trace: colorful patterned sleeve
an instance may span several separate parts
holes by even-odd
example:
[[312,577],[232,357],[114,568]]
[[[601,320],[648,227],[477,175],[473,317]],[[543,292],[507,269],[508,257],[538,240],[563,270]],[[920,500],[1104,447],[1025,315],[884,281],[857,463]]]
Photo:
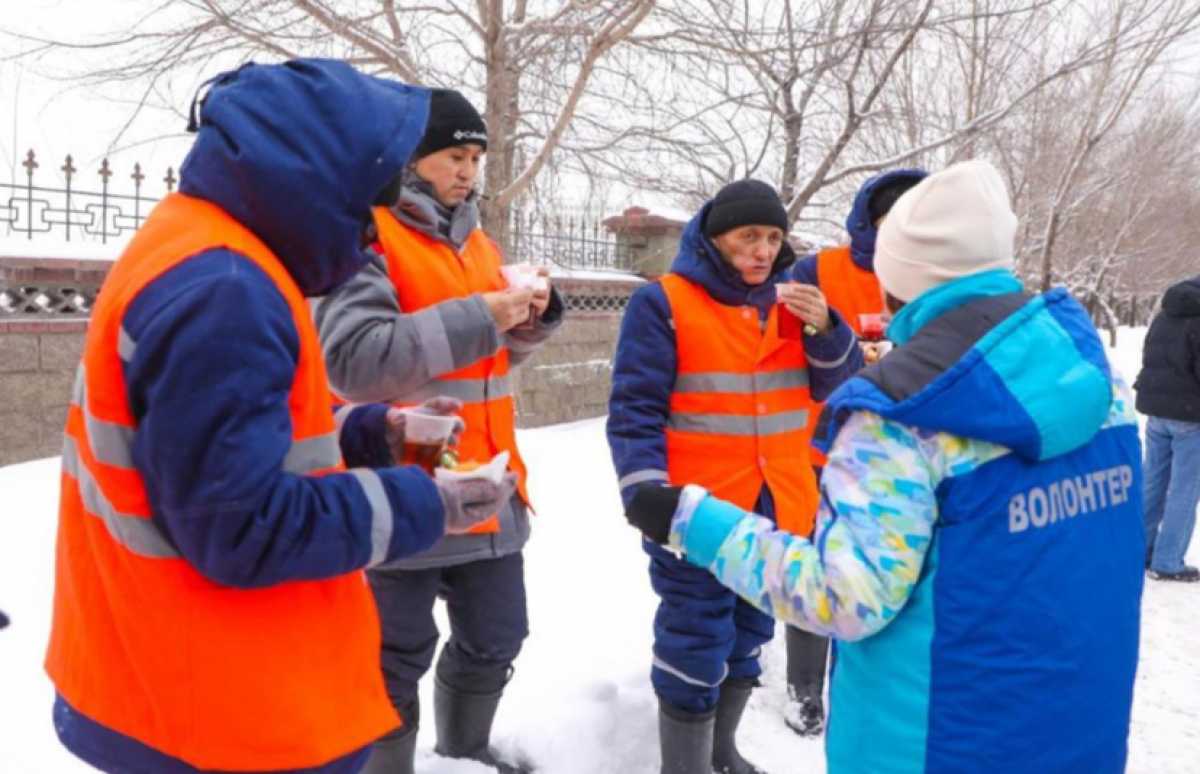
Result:
[[936,487],[941,477],[939,461],[956,452],[943,446],[969,442],[943,434],[920,436],[902,425],[862,411],[854,415],[842,429],[824,470],[822,504],[818,516],[815,542],[778,530],[773,522],[695,490],[686,494],[672,524],[669,546],[684,553],[689,561],[710,570],[722,584],[778,619],[808,630],[846,640],[862,639],[882,629],[905,604],[918,579],[937,516]]

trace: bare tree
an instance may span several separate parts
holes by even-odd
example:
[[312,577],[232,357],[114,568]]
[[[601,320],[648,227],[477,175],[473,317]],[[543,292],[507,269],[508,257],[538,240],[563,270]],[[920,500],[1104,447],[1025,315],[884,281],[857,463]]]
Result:
[[283,59],[305,56],[340,57],[367,71],[415,83],[455,87],[481,97],[490,137],[484,184],[486,227],[503,239],[508,210],[550,162],[576,116],[598,66],[646,20],[657,0],[438,0],[157,0],[131,29],[114,31],[94,43],[59,38],[38,40],[32,56],[95,54],[77,75],[95,86],[136,87],[141,95],[132,112],[165,95],[174,101],[179,81],[195,84],[203,72],[255,58]]
[[[936,4],[928,0],[820,0],[802,3],[791,0],[677,0],[665,4],[659,16],[674,28],[667,34],[636,34],[633,41],[653,59],[672,58],[687,61],[685,97],[657,110],[659,120],[665,115],[673,132],[656,136],[649,125],[640,134],[653,137],[652,150],[683,163],[664,163],[651,169],[661,180],[663,168],[685,170],[673,184],[679,190],[691,184],[706,191],[733,177],[757,174],[778,182],[794,219],[825,220],[817,195],[851,177],[915,159],[974,135],[1003,120],[1028,93],[1012,94],[1009,100],[943,127],[919,114],[910,97],[918,77],[936,77],[938,70],[927,63],[956,25],[1014,18],[1025,21],[1042,3],[980,8],[980,0]],[[1062,73],[1083,64],[1087,51],[1061,64]],[[1028,94],[1040,87],[1030,83]]]
[[[900,165],[937,165],[985,153],[1019,181],[1027,169],[1025,128],[1057,84],[1115,61],[1125,73],[1139,60],[1149,68],[1196,27],[1182,0],[1135,0],[1099,9],[1078,0],[945,0],[935,3],[917,0],[662,0],[656,26],[636,32],[631,40],[651,67],[670,60],[670,82],[654,79],[654,89],[666,94],[655,102],[652,91],[624,90],[631,122],[613,144],[607,171],[637,186],[653,187],[696,202],[730,179],[755,175],[779,184],[795,221],[829,231],[839,230],[848,196],[864,175]],[[606,165],[589,159],[590,171]],[[619,163],[632,155],[637,165]]]
[[[1099,65],[1082,74],[1078,81],[1080,99],[1075,103],[1083,109],[1074,114],[1075,132],[1046,207],[1045,229],[1040,239],[1037,259],[1040,269],[1040,285],[1044,291],[1053,284],[1055,247],[1065,221],[1072,217],[1097,187],[1109,187],[1119,181],[1120,172],[1110,169],[1098,180],[1085,184],[1085,170],[1104,141],[1118,126],[1130,107],[1141,94],[1147,79],[1170,47],[1195,28],[1200,19],[1200,6],[1184,1],[1129,3],[1119,0],[1114,3],[1108,24],[1111,32],[1105,45],[1105,54]],[[1131,49],[1123,46],[1122,29],[1137,29],[1144,38],[1141,45]]]
[[[1192,247],[1200,236],[1200,225],[1189,215],[1200,210],[1200,193],[1193,182],[1200,173],[1200,123],[1196,116],[1197,93],[1183,94],[1159,85],[1142,95],[1137,113],[1125,117],[1095,147],[1086,162],[1075,167],[1075,188],[1062,197],[1058,185],[1063,175],[1078,159],[1077,145],[1073,143],[1078,127],[1059,132],[1061,153],[1039,153],[1040,162],[1048,168],[1034,184],[1021,216],[1036,223],[1033,233],[1040,238],[1053,218],[1056,236],[1051,283],[1065,285],[1092,310],[1096,318],[1115,336],[1118,303],[1156,295],[1166,285],[1196,270]],[[1022,246],[1027,275],[1038,278],[1045,245],[1036,239]]]

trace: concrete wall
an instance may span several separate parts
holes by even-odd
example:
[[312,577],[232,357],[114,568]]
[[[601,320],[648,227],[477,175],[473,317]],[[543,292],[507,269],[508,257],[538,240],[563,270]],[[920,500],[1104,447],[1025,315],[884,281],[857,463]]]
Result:
[[86,325],[83,321],[0,321],[0,466],[60,454],[62,437],[75,370],[80,357]]
[[569,316],[558,333],[543,348],[517,369],[517,396],[518,426],[535,427],[604,415],[607,411],[607,404],[611,382],[611,362],[621,318],[617,313],[576,313]]
[[[55,300],[56,313],[8,313],[0,306],[0,466],[59,454],[73,375],[80,357],[86,329],[86,314],[62,315],[62,299],[81,295],[90,303],[108,265],[96,262],[0,258],[0,292],[18,296],[28,303],[44,294]],[[568,305],[568,320],[544,348],[516,370],[518,423],[525,428],[604,415],[611,376],[611,359],[626,299],[641,281],[630,278],[583,277],[569,277],[555,280]]]

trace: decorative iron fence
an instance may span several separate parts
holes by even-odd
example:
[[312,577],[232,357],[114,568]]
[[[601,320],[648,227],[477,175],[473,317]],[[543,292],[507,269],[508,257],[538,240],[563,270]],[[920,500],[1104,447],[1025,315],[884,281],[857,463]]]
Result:
[[[59,233],[67,240],[107,243],[110,238],[120,237],[136,231],[159,198],[144,193],[145,176],[140,163],[135,163],[130,175],[132,192],[117,192],[118,186],[112,182],[115,172],[106,157],[95,172],[98,182],[80,171],[69,153],[59,168],[65,181],[63,187],[44,185],[35,180],[42,165],[33,150],[29,150],[21,165],[24,169],[25,181],[0,182],[0,231],[7,235],[24,236],[31,241],[38,236]],[[168,193],[174,190],[177,180],[174,169],[169,166],[162,180]]]
[[507,246],[507,254],[518,261],[577,270],[607,272],[630,272],[634,266],[633,254],[628,243],[621,242],[602,224],[601,219],[581,213],[550,216],[528,211],[514,210],[509,219]]
[[[28,240],[55,234],[71,241],[107,243],[110,238],[124,237],[137,229],[160,197],[146,193],[148,179],[140,162],[133,164],[128,183],[121,185],[121,179],[105,157],[96,171],[80,171],[71,155],[66,156],[53,180],[32,148],[21,163],[24,179],[0,183],[0,235],[24,237]],[[603,226],[601,218],[578,212],[551,216],[516,208],[510,216],[505,242],[508,254],[516,260],[577,270],[626,272],[633,268],[633,254],[628,244],[619,242],[614,234]],[[178,182],[175,169],[169,166],[161,180],[167,193],[174,191]]]
[[[95,170],[81,170],[69,154],[60,165],[50,164],[30,149],[21,164],[24,173],[12,182],[0,182],[0,236],[27,258],[0,258],[0,319],[39,318],[48,317],[86,319],[109,264],[104,260],[74,260],[80,253],[64,251],[61,244],[103,245],[124,240],[139,228],[160,197],[147,192],[152,188],[161,195],[175,191],[178,181],[175,168],[167,167],[160,189],[137,162],[126,178],[124,169],[119,174],[105,157]],[[633,269],[632,248],[603,226],[600,218],[577,212],[550,217],[517,209],[510,217],[504,240],[512,260],[559,267],[570,272],[596,272],[614,274],[612,283],[605,277],[592,277],[593,282],[569,283],[573,289],[563,295],[570,311],[594,313],[621,313],[631,291],[618,274]],[[111,257],[103,251],[86,250],[94,258],[115,259],[118,246],[114,244]],[[55,246],[37,245],[54,239]],[[28,253],[19,246],[30,242]],[[54,259],[71,258],[70,264]]]

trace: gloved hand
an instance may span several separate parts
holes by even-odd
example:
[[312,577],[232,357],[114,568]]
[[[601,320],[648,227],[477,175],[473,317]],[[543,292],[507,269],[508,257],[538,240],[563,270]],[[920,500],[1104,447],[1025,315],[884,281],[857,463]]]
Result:
[[[396,408],[392,408],[387,411],[385,434],[386,440],[394,460],[398,462],[403,458],[405,439],[406,411]],[[406,410],[437,416],[453,416],[462,410],[463,405],[460,400],[443,395],[428,399],[418,406]],[[456,445],[465,427],[465,422],[460,417],[447,443],[448,447]]]
[[0,629],[7,627],[9,623],[9,620],[5,614],[0,610]]
[[664,546],[668,541],[673,518],[678,508],[683,487],[646,484],[637,489],[626,510],[626,519],[654,543]]
[[512,496],[516,488],[517,476],[509,471],[498,484],[486,478],[434,479],[445,509],[445,530],[447,534],[463,534],[479,523],[498,513],[501,508]]

